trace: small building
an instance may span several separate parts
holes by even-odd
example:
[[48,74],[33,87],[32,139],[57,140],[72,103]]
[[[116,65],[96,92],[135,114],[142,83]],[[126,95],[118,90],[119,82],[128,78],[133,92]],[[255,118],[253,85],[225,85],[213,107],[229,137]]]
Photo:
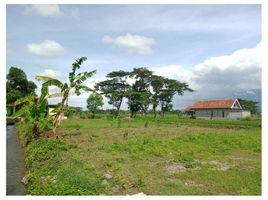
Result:
[[226,100],[204,100],[198,101],[191,106],[186,107],[186,111],[190,112],[192,116],[198,119],[239,119],[247,117],[250,117],[251,115],[250,111],[247,111],[243,110],[238,100],[236,99],[230,99]]

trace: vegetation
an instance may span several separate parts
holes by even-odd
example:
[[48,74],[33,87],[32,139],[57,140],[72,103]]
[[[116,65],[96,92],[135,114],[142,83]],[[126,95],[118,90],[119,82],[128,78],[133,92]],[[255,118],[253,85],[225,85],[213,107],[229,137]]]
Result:
[[11,67],[9,70],[9,72],[6,77],[6,103],[7,107],[8,115],[12,115],[14,113],[13,109],[13,105],[15,101],[23,97],[30,95],[35,95],[35,90],[37,87],[34,82],[30,81],[27,80],[27,77],[24,71],[20,69],[15,67]]
[[261,195],[261,138],[260,119],[255,119],[251,121],[219,121],[193,120],[186,118],[179,118],[175,115],[168,115],[164,118],[149,115],[145,117],[138,117],[130,121],[123,118],[119,121],[115,119],[86,119],[64,120],[58,131],[62,133],[60,139],[50,138],[45,138],[33,141],[26,149],[26,161],[29,172],[27,189],[29,194],[39,195],[43,194],[58,195],[97,195],[104,194],[108,195],[131,194],[142,192],[149,195]]
[[240,104],[244,110],[248,110],[252,113],[250,114],[257,114],[258,112],[258,102],[250,100],[240,99],[238,99],[238,100]]
[[36,79],[39,80],[43,81],[43,87],[55,86],[59,88],[60,88],[61,92],[60,93],[56,93],[49,95],[49,98],[56,97],[63,97],[59,106],[56,110],[56,115],[54,116],[53,123],[53,130],[54,134],[57,127],[58,126],[65,109],[66,109],[66,105],[68,105],[68,98],[70,94],[71,91],[74,90],[74,92],[78,97],[81,93],[81,90],[88,92],[93,90],[83,84],[87,79],[93,76],[96,72],[96,70],[90,71],[92,72],[87,72],[77,73],[83,62],[87,60],[87,58],[86,57],[82,57],[78,59],[72,64],[72,70],[69,74],[69,82],[67,83],[62,83],[61,81],[51,77],[43,76],[36,76]]
[[27,135],[26,143],[30,142],[32,137],[37,138],[38,138],[41,132],[41,131],[48,130],[51,128],[51,124],[52,120],[51,116],[48,113],[48,104],[47,100],[48,92],[48,87],[43,86],[42,88],[40,97],[34,96],[32,95],[21,98],[17,100],[14,104],[14,106],[20,106],[20,108],[12,117],[16,118],[17,117],[21,116],[23,117],[20,123],[22,127],[24,123],[25,124],[30,124],[31,128],[31,135],[29,132]]
[[[108,103],[114,106],[116,109],[114,116],[118,116],[119,111],[124,98],[126,98],[130,113],[131,118],[135,117],[140,110],[146,116],[148,113],[149,106],[152,105],[156,117],[156,110],[157,106],[160,106],[161,112],[162,117],[164,117],[164,113],[172,109],[172,104],[171,104],[174,94],[183,95],[185,91],[193,92],[193,90],[189,87],[187,83],[180,82],[176,80],[154,75],[152,71],[151,71],[146,68],[134,68],[132,72],[120,71],[115,71],[108,74],[107,75],[108,80],[103,81],[96,84],[95,88],[103,94],[109,99]],[[136,81],[131,85],[129,79]]]
[[119,111],[124,97],[126,96],[126,92],[127,92],[130,86],[127,82],[127,77],[129,74],[129,72],[126,72],[121,70],[119,71],[114,71],[106,75],[106,77],[109,79],[96,84],[95,87],[98,90],[107,98],[109,99],[108,103],[112,105],[116,108],[116,113],[115,111],[114,116],[118,116]]
[[88,110],[92,113],[92,117],[93,119],[95,118],[95,114],[99,107],[102,107],[104,103],[103,104],[103,99],[101,95],[97,93],[93,92],[95,93],[93,93],[88,97],[87,102],[87,106]]
[[[96,71],[77,73],[86,58],[82,56],[73,63],[68,82],[64,83],[52,77],[36,76],[37,80],[43,81],[40,97],[33,93],[26,95],[35,88],[33,84],[28,82],[25,73],[21,80],[24,86],[14,87],[20,91],[24,88],[26,92],[21,98],[16,99],[16,92],[10,93],[12,103],[17,109],[13,117],[21,116],[21,121],[16,124],[20,137],[26,144],[25,153],[28,172],[25,178],[27,185],[27,193],[33,195],[98,195],[103,194],[110,195],[144,193],[148,195],[257,195],[261,195],[261,119],[257,117],[234,121],[226,120],[205,120],[191,119],[183,113],[172,110],[172,100],[174,95],[183,95],[185,91],[193,92],[188,84],[156,75],[146,68],[134,68],[132,72],[116,71],[107,74],[107,80],[97,83],[95,88],[100,94],[84,85],[85,81],[96,73]],[[72,91],[78,96],[83,92],[93,92],[87,100],[88,111],[83,111],[80,107],[68,107],[68,99]],[[61,101],[56,109],[55,116],[49,115],[47,98],[61,97]],[[110,104],[114,106],[115,110],[106,111],[100,110],[103,100],[101,94],[108,98]],[[7,84],[15,86],[14,74],[24,74],[20,70],[11,68]],[[254,110],[257,102],[241,100],[243,107]],[[49,86],[55,86],[61,89],[59,93],[49,94]],[[124,97],[129,107],[129,111],[120,110]],[[59,123],[64,111],[70,118]],[[51,129],[55,133],[49,135]],[[148,110],[151,104],[153,110]],[[132,85],[128,79],[132,79]],[[160,111],[161,115],[157,116]]]

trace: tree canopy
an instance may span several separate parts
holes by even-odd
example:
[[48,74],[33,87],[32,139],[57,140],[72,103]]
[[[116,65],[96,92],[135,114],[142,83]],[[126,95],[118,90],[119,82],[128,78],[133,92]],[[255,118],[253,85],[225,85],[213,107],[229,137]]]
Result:
[[103,97],[99,94],[95,92],[94,92],[91,94],[90,95],[87,100],[87,106],[88,110],[92,113],[92,117],[93,119],[95,118],[95,114],[98,109],[103,106],[104,102],[103,104]]
[[35,83],[27,80],[27,77],[25,73],[22,69],[14,67],[9,68],[9,72],[6,77],[6,103],[9,104],[13,104],[16,100],[31,94],[35,95],[35,90],[37,87]]
[[129,109],[130,109],[131,117],[135,116],[137,112],[141,111],[145,116],[148,112],[149,106],[152,105],[155,115],[157,106],[160,106],[161,112],[164,117],[164,113],[172,108],[172,104],[171,104],[174,94],[183,95],[185,91],[193,92],[193,90],[189,87],[187,83],[182,82],[172,79],[167,78],[160,76],[154,75],[152,71],[151,71],[145,67],[141,67],[139,68],[134,68],[131,72],[121,71],[114,71],[110,73],[105,76],[109,79],[103,81],[96,84],[95,87],[102,94],[109,99],[108,103],[114,106],[118,113],[124,98],[126,98]]
[[250,114],[257,114],[258,112],[258,102],[250,100],[240,99],[238,99],[239,102],[242,107],[242,109],[247,110],[248,110],[252,113]]

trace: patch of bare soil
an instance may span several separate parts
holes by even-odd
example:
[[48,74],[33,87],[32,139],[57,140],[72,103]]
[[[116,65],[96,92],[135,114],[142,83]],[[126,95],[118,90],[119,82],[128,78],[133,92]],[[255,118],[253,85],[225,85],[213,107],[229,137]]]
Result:
[[241,166],[236,166],[237,168],[243,171],[251,171],[255,169],[255,168],[251,166],[247,166],[243,165]]
[[226,157],[232,160],[241,161],[256,161],[256,159],[250,158],[245,157],[236,155],[230,155],[226,156]]
[[166,167],[165,169],[167,173],[172,173],[185,172],[186,170],[186,168],[183,163],[174,163],[172,164],[171,164],[167,166]]
[[201,187],[205,186],[202,184],[198,184],[192,180],[190,179],[188,180],[186,180],[184,184],[186,186],[200,187]]
[[234,167],[234,166],[227,163],[224,163],[217,160],[208,161],[196,160],[194,161],[203,165],[213,165],[217,167],[217,170],[221,171],[225,171],[233,167]]
[[53,133],[53,131],[45,131],[47,132],[43,132],[39,135],[42,137],[51,138],[51,137],[58,138],[63,134],[61,132],[57,132]]

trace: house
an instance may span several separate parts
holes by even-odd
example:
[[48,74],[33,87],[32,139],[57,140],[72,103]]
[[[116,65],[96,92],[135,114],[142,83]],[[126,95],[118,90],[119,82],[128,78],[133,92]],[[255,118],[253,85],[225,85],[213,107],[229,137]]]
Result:
[[191,106],[186,107],[185,110],[191,113],[192,116],[198,119],[239,119],[247,117],[250,117],[251,115],[250,111],[247,111],[243,110],[238,100],[236,99],[230,99],[226,100],[204,100],[198,101]]

